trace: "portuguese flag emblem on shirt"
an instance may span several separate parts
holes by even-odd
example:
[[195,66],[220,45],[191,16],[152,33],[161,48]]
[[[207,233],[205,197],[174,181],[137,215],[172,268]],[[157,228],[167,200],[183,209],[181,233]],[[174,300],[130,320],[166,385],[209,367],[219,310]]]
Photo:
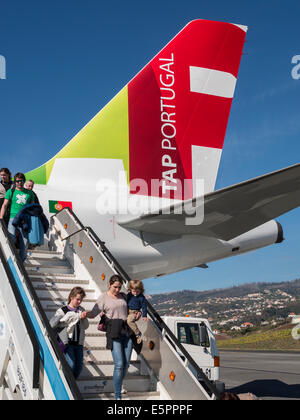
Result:
[[61,201],[57,201],[49,200],[49,212],[52,213],[57,213],[63,209],[63,208],[68,207],[72,210],[72,202]]

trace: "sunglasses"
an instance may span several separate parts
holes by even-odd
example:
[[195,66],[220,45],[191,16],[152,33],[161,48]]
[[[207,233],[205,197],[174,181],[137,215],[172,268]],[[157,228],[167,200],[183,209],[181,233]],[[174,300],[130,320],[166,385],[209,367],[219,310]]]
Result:
[[20,179],[15,181],[17,183],[23,183],[26,181],[21,179]]

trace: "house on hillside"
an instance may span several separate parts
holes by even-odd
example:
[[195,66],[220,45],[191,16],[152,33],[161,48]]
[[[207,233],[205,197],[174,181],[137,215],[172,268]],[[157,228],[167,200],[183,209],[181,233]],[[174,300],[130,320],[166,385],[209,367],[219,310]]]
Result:
[[239,326],[232,326],[231,329],[233,331],[240,331],[241,329],[241,327]]
[[294,315],[292,316],[291,317],[291,323],[294,324],[299,324],[300,322],[300,315]]
[[249,322],[246,322],[242,324],[241,327],[242,328],[251,328],[255,326],[253,324]]

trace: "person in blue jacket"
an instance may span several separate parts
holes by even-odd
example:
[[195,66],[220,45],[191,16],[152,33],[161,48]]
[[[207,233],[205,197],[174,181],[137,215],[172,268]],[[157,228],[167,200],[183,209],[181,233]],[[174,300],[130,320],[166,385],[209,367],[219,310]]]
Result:
[[42,224],[44,232],[45,234],[48,230],[49,226],[49,222],[45,215],[44,214],[41,205],[32,203],[26,206],[20,211],[17,214],[14,219],[12,223],[14,227],[20,228],[25,232],[29,231],[31,227],[31,217],[35,216],[39,218]]
[[131,280],[128,287],[129,291],[127,295],[128,314],[127,323],[134,333],[136,337],[137,344],[141,344],[142,340],[142,335],[139,329],[136,324],[136,320],[138,312],[142,312],[142,318],[144,321],[148,321],[147,314],[147,304],[146,299],[144,295],[144,286],[142,281],[138,280]]

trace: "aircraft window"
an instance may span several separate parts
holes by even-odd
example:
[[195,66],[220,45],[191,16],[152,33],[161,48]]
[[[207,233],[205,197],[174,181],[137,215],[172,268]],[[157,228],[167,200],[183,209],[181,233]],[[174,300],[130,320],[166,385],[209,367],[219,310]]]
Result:
[[200,346],[199,328],[197,323],[193,324],[184,323],[180,323],[177,325],[178,339],[179,341],[184,344],[196,345]]

